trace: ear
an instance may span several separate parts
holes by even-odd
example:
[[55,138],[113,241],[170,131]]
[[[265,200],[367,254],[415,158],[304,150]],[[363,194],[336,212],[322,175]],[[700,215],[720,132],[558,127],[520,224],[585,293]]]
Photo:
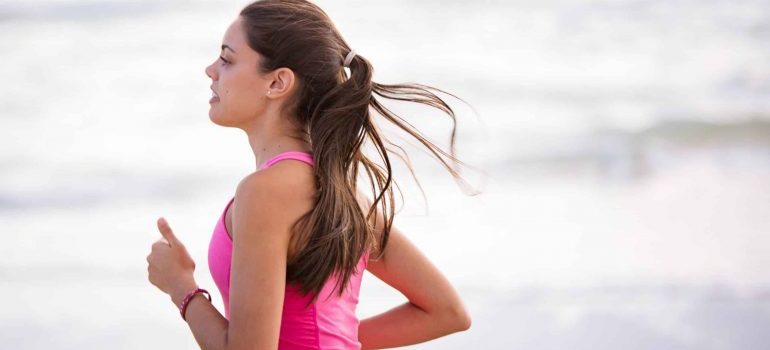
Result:
[[266,91],[266,97],[271,98],[279,98],[287,95],[291,93],[294,87],[296,80],[295,74],[291,69],[284,67],[274,70],[270,75],[272,79],[269,86],[269,95]]

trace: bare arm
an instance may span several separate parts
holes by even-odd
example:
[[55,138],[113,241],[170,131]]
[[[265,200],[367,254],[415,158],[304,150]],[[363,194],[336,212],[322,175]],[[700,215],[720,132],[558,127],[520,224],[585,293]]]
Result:
[[[378,260],[370,260],[366,269],[371,273],[406,296],[408,301],[381,314],[362,320],[359,326],[359,340],[362,344],[362,349],[377,349],[398,347],[415,344],[438,338],[453,333],[469,329],[471,324],[470,317],[457,293],[450,283],[436,267],[393,225],[383,257]],[[359,192],[359,202],[367,208],[372,203]],[[384,219],[378,210],[377,229],[380,230]]]
[[[233,205],[233,246],[230,288],[230,321],[225,318],[201,295],[196,295],[190,303],[186,312],[187,321],[193,334],[201,349],[206,350],[277,349],[278,345],[284,297],[287,254],[292,223],[312,206],[310,191],[313,181],[298,181],[296,176],[287,176],[286,164],[273,166],[269,171],[250,175],[239,184]],[[172,300],[178,305],[186,292],[196,287],[194,281],[189,281],[172,293]],[[271,205],[275,202],[282,203],[281,206]]]
[[[186,312],[186,320],[195,339],[201,349],[224,349],[228,324],[228,320],[201,294],[197,294],[189,302]],[[179,286],[170,296],[175,305],[179,305],[187,292],[199,286],[193,281]]]

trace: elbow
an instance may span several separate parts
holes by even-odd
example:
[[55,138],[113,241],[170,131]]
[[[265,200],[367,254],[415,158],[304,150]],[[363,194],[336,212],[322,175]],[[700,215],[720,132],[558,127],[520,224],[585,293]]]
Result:
[[462,315],[458,317],[458,325],[459,327],[457,331],[459,332],[461,331],[465,331],[469,329],[470,329],[471,325],[472,324],[470,315],[465,310]]
[[445,317],[446,323],[449,327],[452,332],[459,332],[468,330],[471,326],[471,319],[470,315],[463,305],[460,305],[449,308],[447,313]]

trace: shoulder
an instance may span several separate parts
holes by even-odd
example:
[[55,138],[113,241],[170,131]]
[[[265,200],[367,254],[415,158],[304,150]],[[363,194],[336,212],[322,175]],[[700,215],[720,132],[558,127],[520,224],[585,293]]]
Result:
[[313,169],[309,166],[298,162],[288,161],[281,161],[268,168],[250,174],[243,178],[239,184],[236,192],[255,192],[277,194],[284,194],[288,195],[293,194],[306,194],[315,188],[315,183]]
[[236,206],[247,207],[251,210],[257,209],[263,213],[285,216],[297,216],[297,212],[304,212],[311,208],[312,203],[316,190],[313,169],[307,165],[289,161],[281,161],[268,168],[250,174],[243,178],[238,185],[235,197]]

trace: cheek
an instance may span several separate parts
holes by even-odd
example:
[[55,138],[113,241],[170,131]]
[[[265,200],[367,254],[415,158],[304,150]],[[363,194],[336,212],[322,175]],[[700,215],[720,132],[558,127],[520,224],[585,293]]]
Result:
[[219,109],[223,111],[231,110],[236,108],[238,104],[239,99],[239,89],[237,80],[232,79],[228,74],[221,74],[220,77],[218,87],[219,102],[217,104]]
[[220,78],[220,82],[219,84],[220,88],[219,92],[220,100],[225,105],[231,108],[235,107],[241,103],[244,97],[243,84],[237,77],[231,73],[229,74],[223,74]]
[[247,92],[234,87],[227,87],[220,95],[221,106],[228,113],[230,118],[239,118],[250,109],[249,105],[250,103]]
[[263,85],[262,81],[255,80],[249,77],[245,77],[241,75],[229,81],[227,85],[224,85],[225,90],[229,104],[232,108],[237,109],[240,114],[248,114],[253,115],[264,103],[264,101],[258,93],[259,86]]
[[220,124],[234,125],[251,119],[260,114],[264,107],[264,102],[257,96],[253,82],[234,79],[229,79],[225,76],[220,76],[220,80],[218,93],[220,100],[211,107],[210,116]]

